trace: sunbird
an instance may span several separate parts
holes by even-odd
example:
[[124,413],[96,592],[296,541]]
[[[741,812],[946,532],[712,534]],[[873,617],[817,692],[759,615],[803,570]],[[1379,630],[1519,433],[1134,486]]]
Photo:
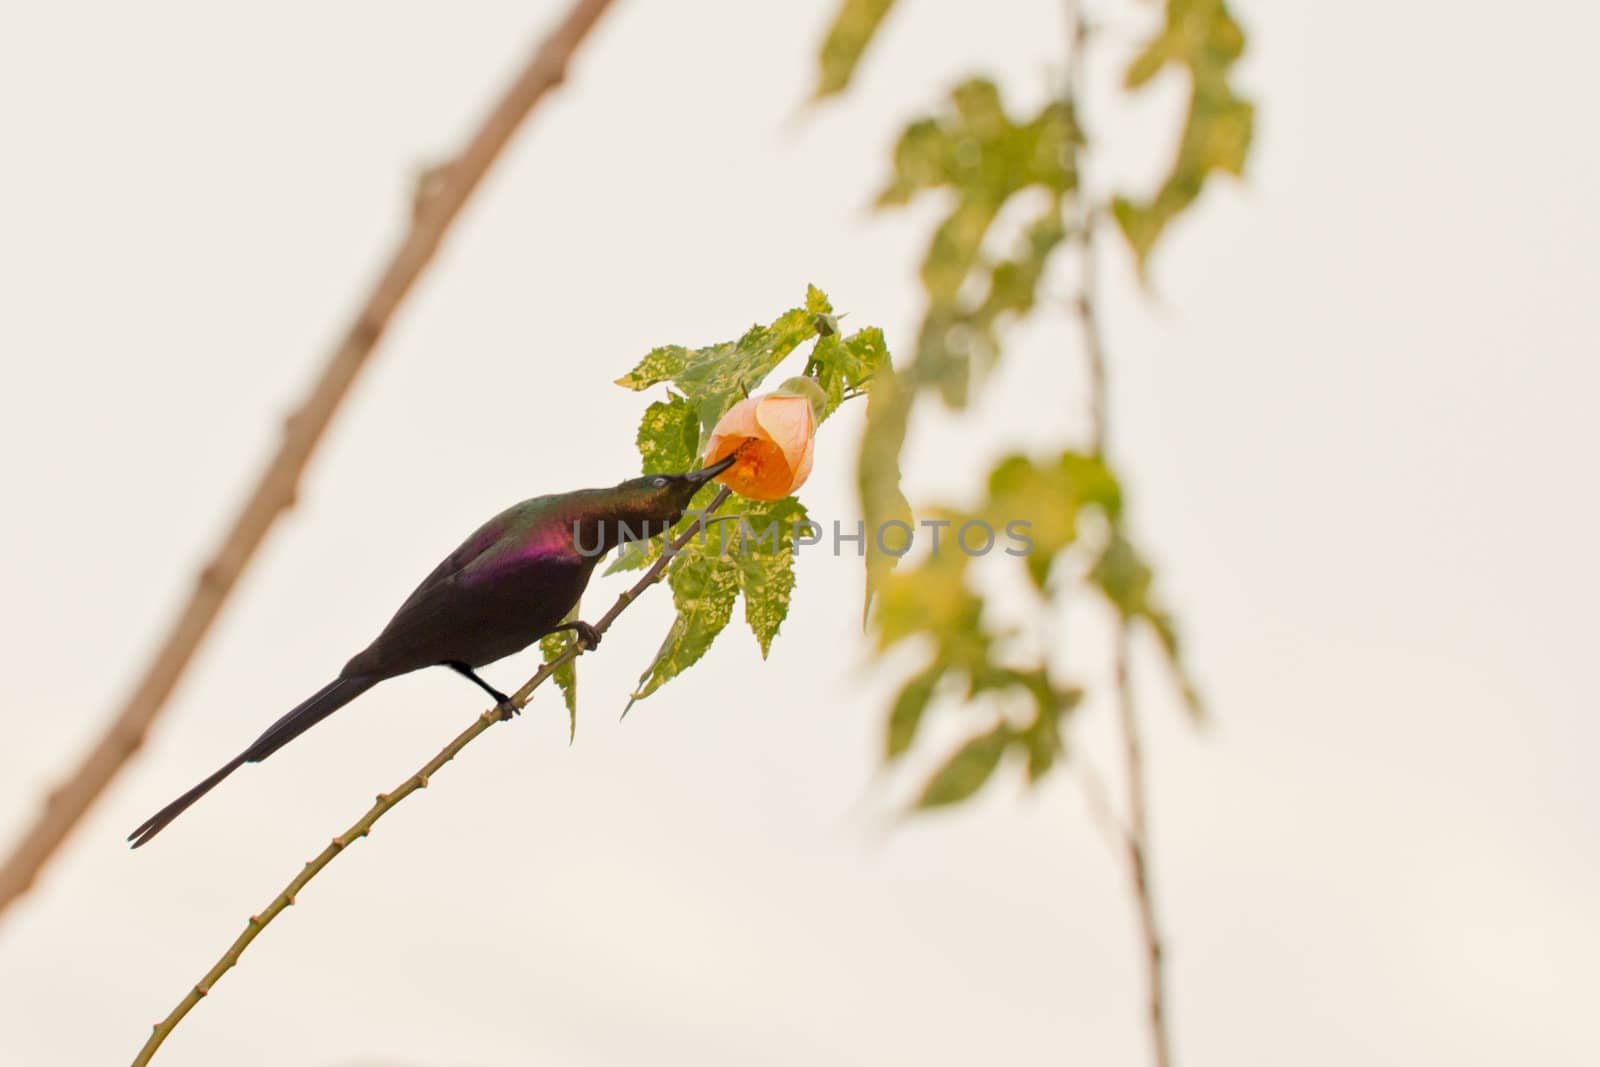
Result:
[[567,622],[602,555],[628,539],[654,536],[669,530],[682,516],[698,488],[736,462],[734,455],[690,473],[638,477],[609,487],[536,497],[516,504],[483,524],[425,578],[374,640],[347,663],[337,678],[282,716],[241,753],[137,827],[128,837],[134,848],[143,845],[241,765],[261,761],[381,681],[430,666],[448,666],[491,695],[507,717],[515,710],[508,697],[479,676],[476,669],[519,652],[547,634],[574,630],[587,649],[599,644],[599,633],[586,621]]

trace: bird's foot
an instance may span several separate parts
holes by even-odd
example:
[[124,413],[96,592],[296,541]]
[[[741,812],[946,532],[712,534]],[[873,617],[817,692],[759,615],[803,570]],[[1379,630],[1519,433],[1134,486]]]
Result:
[[510,721],[514,717],[520,713],[521,709],[514,704],[509,697],[505,697],[497,704],[497,709],[499,713],[499,721],[504,722]]
[[571,624],[578,643],[584,651],[591,651],[597,648],[601,641],[601,633],[592,625],[581,621],[577,621]]

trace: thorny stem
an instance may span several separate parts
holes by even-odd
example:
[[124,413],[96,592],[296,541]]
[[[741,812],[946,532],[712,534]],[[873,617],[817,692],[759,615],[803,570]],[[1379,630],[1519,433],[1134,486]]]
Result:
[[[408,795],[429,785],[430,779],[474,739],[504,718],[501,707],[494,707],[482,713],[418,771],[390,792],[378,794],[375,803],[348,829],[336,837],[286,885],[261,913],[250,916],[245,929],[164,1020],[155,1025],[149,1038],[133,1062],[133,1067],[147,1065],[158,1049],[188,1012],[211,992],[217,981],[238,962],[244,951],[267,925],[296,901],[299,892],[353,842],[367,835],[378,820]],[[662,576],[674,553],[683,548],[699,531],[700,522],[693,523],[671,541],[669,549],[628,589],[619,595],[612,607],[593,626],[604,634],[626,608]],[[584,652],[581,643],[573,640],[559,655],[544,664],[510,699],[519,710],[526,705],[533,692],[562,666]],[[724,486],[702,514],[717,510],[731,493]]]

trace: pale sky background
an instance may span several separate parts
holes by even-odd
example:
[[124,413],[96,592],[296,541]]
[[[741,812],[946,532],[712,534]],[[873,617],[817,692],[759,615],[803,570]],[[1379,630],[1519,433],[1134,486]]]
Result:
[[[1600,931],[1594,603],[1600,594],[1594,478],[1600,159],[1591,130],[1600,14],[1583,5],[1238,2],[1252,45],[1242,76],[1261,104],[1250,180],[1215,189],[1160,253],[1154,300],[1134,290],[1119,254],[1106,266],[1117,460],[1218,721],[1196,734],[1152,678],[1147,686],[1159,892],[1169,934],[1175,1035],[1184,1065],[1600,1063],[1592,1015]],[[629,476],[640,400],[609,383],[653,344],[717,342],[795,303],[812,281],[906,355],[920,306],[913,273],[936,208],[869,214],[898,127],[970,71],[997,71],[1012,100],[1037,101],[1059,71],[1059,4],[904,1],[844,102],[796,122],[829,3],[621,3],[474,201],[315,458],[298,509],[276,529],[143,752],[0,931],[0,1064],[118,1064],[304,861],[479,712],[483,699],[442,670],[389,682],[263,765],[245,769],[137,855],[122,836],[331,676],[432,564],[487,515],[520,498]],[[583,716],[574,748],[554,695],[480,741],[314,883],[180,1028],[157,1062],[184,1066],[1145,1063],[1136,943],[1123,883],[1066,775],[1026,795],[1013,768],[973,806],[895,827],[890,816],[913,782],[875,771],[889,674],[862,669],[856,560],[803,555],[792,617],[765,665],[743,632],[619,725],[616,714],[670,617],[664,594],[631,610],[582,670]],[[0,827],[7,845],[112,711],[404,222],[413,172],[453,149],[562,5],[365,3],[7,4],[0,16],[0,447],[7,521],[0,525],[0,638],[8,664]],[[1047,447],[1082,416],[1075,334],[1059,317],[1015,333],[1007,371],[968,421],[920,423],[907,469],[915,500],[956,491],[1004,447]],[[1170,100],[1117,108],[1102,96],[1098,132],[1116,145],[1101,175],[1149,174],[1169,143]],[[855,412],[827,427],[805,498],[816,515],[851,519]],[[1104,766],[1104,708],[1088,708],[1079,740]],[[488,670],[508,688],[534,669],[528,654]],[[1141,24],[1121,15],[1110,32],[1132,44]]]

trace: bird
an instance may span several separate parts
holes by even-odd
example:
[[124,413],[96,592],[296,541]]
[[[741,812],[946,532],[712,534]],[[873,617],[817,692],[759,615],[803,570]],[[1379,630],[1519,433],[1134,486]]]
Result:
[[495,700],[504,719],[517,712],[509,697],[478,676],[477,669],[521,651],[548,634],[572,630],[586,649],[599,644],[600,634],[587,622],[568,620],[601,557],[624,541],[660,535],[677,523],[700,487],[736,462],[736,455],[687,473],[646,475],[607,487],[534,497],[508,508],[479,527],[422,580],[374,640],[348,661],[337,677],[274,722],[249,747],[137,827],[127,838],[134,849],[143,845],[243,764],[260,762],[380,682],[427,667],[444,665],[470,680]]

